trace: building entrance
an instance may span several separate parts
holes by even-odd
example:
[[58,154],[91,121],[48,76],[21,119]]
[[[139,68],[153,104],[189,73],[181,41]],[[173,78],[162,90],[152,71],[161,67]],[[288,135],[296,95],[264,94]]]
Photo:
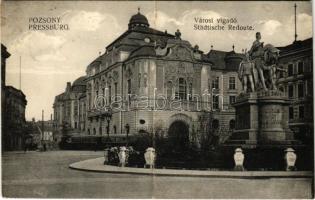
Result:
[[171,147],[174,152],[184,152],[188,150],[189,148],[189,125],[184,122],[179,120],[172,123],[169,128],[168,133],[169,140]]

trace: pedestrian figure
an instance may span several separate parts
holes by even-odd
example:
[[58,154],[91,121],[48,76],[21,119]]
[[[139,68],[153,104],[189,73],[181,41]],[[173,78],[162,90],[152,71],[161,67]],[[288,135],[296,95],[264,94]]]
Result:
[[26,153],[30,146],[31,140],[30,142],[30,138],[26,138],[24,148],[24,153]]

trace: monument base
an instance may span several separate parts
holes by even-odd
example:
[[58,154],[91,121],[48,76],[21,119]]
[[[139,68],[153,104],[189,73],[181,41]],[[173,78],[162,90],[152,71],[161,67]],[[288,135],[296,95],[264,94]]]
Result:
[[262,91],[242,94],[238,96],[233,106],[236,108],[236,128],[232,135],[225,143],[222,147],[227,154],[227,157],[232,157],[233,153],[236,148],[242,148],[245,156],[244,168],[250,170],[285,170],[286,166],[284,158],[286,149],[290,147],[296,151],[298,157],[297,162],[297,170],[308,169],[312,169],[313,163],[313,150],[306,146],[302,145],[300,141],[294,139],[293,132],[289,129],[288,122],[288,107],[289,101],[281,91]]
[[232,135],[226,143],[228,145],[232,145],[244,148],[256,148],[259,146],[277,145],[286,146],[299,145],[300,141],[294,140],[293,132],[289,129],[288,122],[288,108],[289,100],[284,96],[282,92],[270,90],[272,91],[262,91],[242,94],[238,96],[236,101],[233,106],[236,108],[236,128]]

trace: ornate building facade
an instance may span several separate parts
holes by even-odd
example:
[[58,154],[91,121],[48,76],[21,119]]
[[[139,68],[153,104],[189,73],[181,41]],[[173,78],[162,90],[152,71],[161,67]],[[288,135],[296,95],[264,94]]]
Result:
[[[173,35],[150,28],[147,18],[139,13],[130,18],[127,31],[106,47],[106,52],[95,59],[86,69],[86,77],[84,81],[86,85],[86,92],[75,98],[79,103],[80,113],[86,113],[86,120],[81,120],[85,125],[80,129],[81,135],[88,137],[99,137],[103,142],[120,143],[128,142],[127,140],[142,134],[157,134],[164,137],[179,138],[182,142],[200,146],[203,140],[209,138],[214,131],[219,138],[218,142],[223,141],[227,135],[219,135],[227,130],[233,129],[234,110],[230,105],[235,99],[241,88],[237,75],[238,66],[243,57],[235,51],[227,52],[212,50],[207,54],[200,51],[198,45],[192,46],[189,42],[182,39],[179,30]],[[67,116],[60,117],[64,112],[58,108],[66,103],[57,95],[54,106],[56,126],[60,126],[62,122],[74,118]]]

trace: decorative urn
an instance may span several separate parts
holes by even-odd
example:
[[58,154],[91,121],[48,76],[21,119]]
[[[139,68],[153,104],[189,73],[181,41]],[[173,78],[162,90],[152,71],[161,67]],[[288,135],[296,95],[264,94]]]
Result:
[[126,156],[127,158],[126,154],[127,148],[125,146],[121,146],[123,147],[120,147],[120,150],[118,154],[119,160],[119,164],[121,167],[125,167],[126,163]]
[[237,148],[235,149],[234,158],[235,165],[234,169],[238,171],[243,171],[244,169],[243,165],[245,156],[244,155],[241,148]]
[[151,147],[150,147],[148,148],[147,148],[145,153],[144,156],[146,164],[145,165],[150,168],[154,168],[156,156],[155,149]]
[[288,171],[296,170],[295,163],[296,163],[297,155],[296,156],[295,152],[293,148],[288,148],[284,151],[287,153],[285,153],[286,169]]

